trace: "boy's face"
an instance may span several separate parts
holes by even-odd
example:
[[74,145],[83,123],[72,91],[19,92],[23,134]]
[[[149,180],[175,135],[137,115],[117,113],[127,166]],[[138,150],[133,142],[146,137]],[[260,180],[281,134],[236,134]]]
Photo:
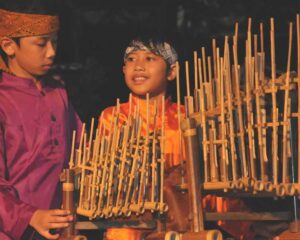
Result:
[[56,54],[57,33],[50,34],[37,36],[24,37],[20,38],[19,45],[12,40],[11,44],[6,48],[8,49],[2,48],[8,56],[8,65],[11,72],[20,77],[31,78],[35,79],[46,74],[49,70],[53,64],[54,58]]
[[143,96],[149,93],[150,97],[159,96],[165,95],[167,86],[167,82],[173,80],[175,77],[175,71],[172,66],[169,71],[166,61],[160,56],[156,55],[149,51],[139,50],[131,53],[126,57],[125,64],[123,68],[124,75],[125,81],[131,92],[139,96]]

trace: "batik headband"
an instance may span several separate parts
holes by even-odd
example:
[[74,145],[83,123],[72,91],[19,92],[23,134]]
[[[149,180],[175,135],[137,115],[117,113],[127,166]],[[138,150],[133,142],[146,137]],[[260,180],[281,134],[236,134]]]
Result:
[[170,65],[175,64],[178,58],[177,53],[175,50],[169,43],[165,42],[155,43],[151,41],[147,44],[141,41],[137,40],[133,40],[129,45],[126,50],[124,56],[124,61],[126,60],[127,56],[133,52],[140,50],[145,51],[150,51],[155,54],[160,56]]
[[[3,37],[17,38],[15,37],[23,37],[41,35],[48,34],[59,30],[59,20],[58,16],[43,15],[35,14],[30,14],[14,12],[9,11],[0,9],[0,42]],[[0,56],[0,69],[8,72],[8,68],[3,59]]]

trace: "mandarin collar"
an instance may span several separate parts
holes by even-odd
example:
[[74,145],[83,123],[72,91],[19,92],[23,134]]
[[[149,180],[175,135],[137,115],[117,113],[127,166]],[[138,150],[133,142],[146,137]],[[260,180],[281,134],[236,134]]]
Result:
[[45,92],[51,91],[50,90],[47,86],[46,87],[43,81],[41,81],[41,85],[42,89],[40,91],[37,87],[33,79],[20,77],[4,72],[2,72],[2,77],[0,77],[0,86],[12,88],[25,93],[28,94],[35,96],[44,96]]
[[33,79],[20,77],[4,72],[2,72],[2,82],[6,84],[6,85],[10,85],[10,84],[16,87],[23,87],[32,88],[36,88],[36,87],[35,83]]
[[[138,105],[139,103],[140,112],[143,114],[147,112],[146,101],[144,101],[140,100],[137,96],[132,95],[132,105],[133,107]],[[171,103],[172,105],[171,97],[167,97],[165,100],[165,109],[167,109],[168,108]],[[150,112],[153,112],[154,110],[154,102],[149,102],[149,108]],[[158,112],[158,114],[159,116],[162,109],[161,108],[162,106],[160,105],[157,110]]]

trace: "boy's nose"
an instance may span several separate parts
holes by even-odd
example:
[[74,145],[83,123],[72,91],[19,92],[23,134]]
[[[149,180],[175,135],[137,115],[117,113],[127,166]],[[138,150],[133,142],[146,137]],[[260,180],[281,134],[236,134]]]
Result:
[[141,63],[137,63],[135,66],[135,70],[138,71],[144,71],[145,69],[144,65]]
[[49,58],[54,58],[56,54],[56,46],[53,42],[52,44],[52,41],[49,41],[47,44],[47,50],[46,57]]

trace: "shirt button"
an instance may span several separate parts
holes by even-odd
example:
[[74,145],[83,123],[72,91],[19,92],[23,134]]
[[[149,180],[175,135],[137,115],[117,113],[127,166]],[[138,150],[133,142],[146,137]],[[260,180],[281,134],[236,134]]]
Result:
[[56,117],[53,115],[51,115],[51,121],[55,122],[56,121]]
[[59,143],[57,139],[54,139],[54,145],[58,146]]

